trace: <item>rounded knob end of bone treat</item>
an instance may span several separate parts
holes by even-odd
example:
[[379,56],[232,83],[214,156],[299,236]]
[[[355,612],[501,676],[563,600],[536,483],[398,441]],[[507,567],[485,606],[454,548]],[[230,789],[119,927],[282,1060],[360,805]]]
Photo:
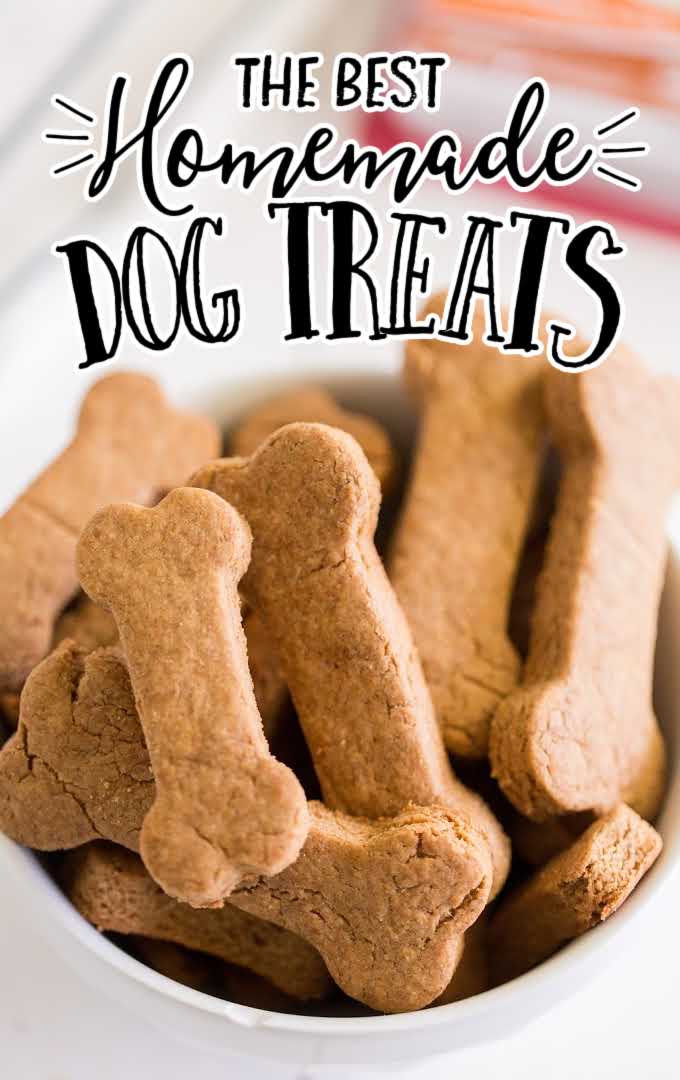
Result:
[[[335,534],[374,526],[380,502],[380,488],[376,476],[359,444],[352,436],[336,428],[314,423],[292,423],[276,431],[253,457],[251,467],[255,473],[269,484],[282,513],[290,511],[301,524],[306,520],[309,526],[323,527]],[[330,513],[322,513],[319,509],[327,507]]]
[[252,534],[246,521],[234,507],[213,492],[196,487],[181,487],[170,492],[152,513],[163,513],[166,519],[164,536],[173,535],[173,556],[193,563],[197,557],[201,558],[212,557],[218,565],[227,566],[237,582],[244,575],[250,561],[252,542]]
[[110,611],[110,596],[111,588],[115,583],[115,559],[111,561],[110,554],[119,549],[120,515],[123,504],[106,506],[97,511],[82,530],[76,547],[76,572],[82,588],[93,601]]
[[239,869],[225,859],[223,854],[208,838],[201,836],[191,823],[169,817],[158,799],[145,818],[140,838],[140,853],[149,873],[168,896],[197,908],[221,907],[225,898],[241,880]]
[[135,372],[120,371],[104,376],[93,385],[83,400],[80,412],[79,427],[85,426],[95,435],[110,439],[110,432],[132,431],[140,426],[158,425],[158,415],[167,410],[168,406],[161,388],[152,377]]
[[220,907],[225,898],[247,878],[276,875],[295,861],[305,841],[309,828],[309,812],[304,791],[292,772],[273,758],[256,756],[231,773],[196,765],[185,779],[178,770],[171,790],[162,792],[157,785],[156,801],[144,820],[140,840],[140,852],[149,872],[168,895],[197,907]]

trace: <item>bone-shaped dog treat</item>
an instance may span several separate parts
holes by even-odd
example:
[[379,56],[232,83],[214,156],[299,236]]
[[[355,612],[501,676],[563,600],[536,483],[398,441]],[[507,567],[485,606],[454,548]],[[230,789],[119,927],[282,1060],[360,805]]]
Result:
[[156,799],[145,819],[140,839],[140,852],[152,876],[171,895],[200,907],[219,904],[245,875],[277,873],[296,858],[306,835],[308,819],[305,795],[294,774],[270,755],[257,709],[248,668],[237,587],[250,559],[250,531],[237,512],[211,493],[178,487],[152,510],[122,503],[99,511],[82,532],[77,555],[80,580],[91,598],[110,610],[116,620],[155,777]]
[[531,638],[523,685],[501,704],[493,720],[490,750],[494,773],[507,796],[523,814],[538,821],[571,812],[593,809],[603,812],[623,799],[645,818],[654,818],[664,787],[664,747],[651,704],[653,660],[658,607],[666,559],[665,523],[671,497],[680,478],[680,441],[677,435],[680,396],[674,380],[654,378],[631,356],[620,349],[597,369],[575,375],[550,369],[546,379],[549,416],[562,460],[562,478],[534,607]]
[[232,434],[230,441],[230,450],[234,455],[246,457],[251,456],[268,437],[280,428],[294,422],[321,423],[340,429],[353,436],[362,448],[379,481],[383,494],[394,484],[396,465],[394,452],[386,432],[376,421],[366,415],[354,413],[341,408],[328,392],[317,386],[302,386],[282,395],[252,410]]
[[565,851],[555,857],[502,903],[492,918],[489,927],[489,954],[495,983],[503,982],[522,974],[550,956],[562,946],[613,914],[625,900],[657,858],[662,846],[661,839],[654,829],[627,806],[621,804],[593,824]]
[[217,910],[197,910],[171,899],[160,889],[146,871],[140,859],[129,852],[109,844],[94,844],[69,855],[64,870],[64,881],[68,895],[79,912],[101,930],[137,935],[181,945],[257,972],[290,995],[303,999],[324,997],[331,989],[330,979],[318,952],[299,937],[270,923],[266,923],[230,905]]
[[275,877],[238,888],[229,899],[232,904],[299,934],[318,949],[335,981],[349,995],[380,1011],[390,1012],[421,1008],[431,1002],[448,984],[462,950],[461,934],[477,919],[488,899],[492,870],[486,839],[465,820],[442,807],[408,808],[393,818],[374,821],[352,818],[311,802],[313,822],[305,847],[296,863]]
[[507,873],[509,853],[506,837],[485,803],[453,777],[409,630],[372,542],[379,504],[379,486],[358,444],[344,432],[316,424],[292,424],[273,435],[250,460],[229,459],[206,466],[191,481],[216,492],[243,512],[253,531],[252,563],[241,588],[254,609],[262,615],[296,706],[327,805],[358,816],[379,817],[394,814],[410,802],[425,805],[440,803],[466,813],[486,834],[493,852],[496,890],[501,887]]
[[[488,898],[493,876],[487,841],[462,818],[442,809],[410,810],[395,820],[369,824],[329,813],[319,803],[310,803],[311,831],[299,859],[278,877],[247,885],[247,893],[229,899],[306,937],[323,951],[344,989],[379,1007],[387,993],[385,1008],[409,1008],[416,995],[425,1005],[447,985],[463,948],[457,930],[472,922]],[[51,849],[79,844],[96,837],[114,838],[132,848],[137,847],[142,821],[154,796],[149,763],[127,671],[118,649],[103,649],[86,656],[73,643],[65,642],[31,674],[23,693],[20,730],[0,753],[0,828],[22,844]],[[436,891],[444,880],[453,891],[451,919],[437,926]],[[321,922],[317,893],[336,910],[335,918]],[[386,989],[383,985],[390,971],[408,978],[410,984]],[[401,873],[405,854],[415,848],[414,879]],[[376,977],[376,998],[365,988]],[[373,948],[377,959],[367,967]],[[424,943],[435,932],[437,942]],[[385,918],[394,909],[395,919]]]
[[[483,318],[474,322],[475,345],[461,346],[442,341],[414,339],[406,347],[405,380],[422,407],[421,427],[407,494],[392,544],[389,573],[411,628],[447,747],[454,753],[468,757],[486,757],[490,719],[499,701],[517,684],[521,662],[507,635],[508,614],[518,560],[540,474],[545,429],[541,375],[545,361],[536,357],[505,356],[482,342]],[[439,295],[427,307],[441,313],[445,297]]]
[[64,642],[32,671],[22,692],[20,721],[17,732],[0,751],[0,829],[19,843],[41,850],[59,850],[104,837],[136,850],[142,823],[154,800],[153,777],[125,662],[116,648],[105,648],[89,654],[70,640]]
[[48,651],[55,618],[76,590],[75,550],[78,534],[95,511],[104,504],[121,499],[152,503],[160,492],[181,483],[199,464],[213,456],[220,444],[219,431],[210,420],[172,410],[154,381],[142,375],[122,373],[103,378],[85,397],[74,441],[29,486],[0,521],[0,690],[18,691],[32,668]]
[[[340,407],[329,393],[320,387],[311,385],[299,387],[281,395],[252,410],[230,436],[230,448],[232,453],[239,456],[250,456],[274,431],[292,422],[319,422],[344,430],[353,436],[361,446],[380,483],[383,494],[394,486],[396,470],[395,455],[389,439],[383,428],[370,417],[348,411]],[[265,732],[273,734],[288,698],[287,687],[281,673],[276,655],[270,644],[264,625],[256,612],[251,612],[243,622],[247,637],[251,672]]]

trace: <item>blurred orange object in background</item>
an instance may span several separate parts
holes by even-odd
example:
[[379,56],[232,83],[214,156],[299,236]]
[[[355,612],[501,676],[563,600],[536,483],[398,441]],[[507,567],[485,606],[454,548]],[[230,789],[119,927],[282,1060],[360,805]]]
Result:
[[407,32],[419,37],[418,48],[442,51],[485,65],[503,65],[508,69],[525,70],[529,67],[557,82],[588,87],[618,96],[635,98],[636,103],[680,108],[680,14],[660,5],[639,0],[598,0],[584,5],[565,0],[428,0],[409,7],[414,20]]
[[632,106],[641,106],[640,120],[625,132],[624,140],[650,143],[649,157],[629,159],[630,172],[643,181],[640,193],[618,189],[591,176],[573,188],[540,192],[551,201],[630,220],[675,234],[680,234],[680,140],[677,135],[680,108],[680,0],[654,3],[643,0],[599,0],[580,4],[567,0],[406,0],[390,6],[390,27],[383,27],[379,45],[392,49],[447,53],[452,61],[445,75],[440,114],[427,116],[415,111],[405,116],[386,114],[368,117],[366,136],[382,148],[405,138],[423,142],[438,128],[451,128],[459,134],[467,151],[483,134],[501,128],[515,94],[527,79],[541,75],[551,88],[551,104],[537,139],[559,120],[574,122],[585,142],[592,141],[594,128]]

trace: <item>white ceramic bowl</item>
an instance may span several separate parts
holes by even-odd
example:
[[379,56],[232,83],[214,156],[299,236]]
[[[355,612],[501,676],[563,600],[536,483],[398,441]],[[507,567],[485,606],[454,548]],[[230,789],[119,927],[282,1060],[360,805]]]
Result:
[[[680,655],[680,536],[672,537],[667,584],[662,606],[656,674],[658,714],[669,740],[670,762],[668,795],[658,825],[665,844],[661,858],[622,909],[608,922],[583,936],[538,968],[519,979],[468,1000],[415,1013],[385,1016],[329,1017],[273,1013],[229,1003],[177,984],[137,961],[100,934],[79,916],[32,854],[0,836],[0,881],[11,877],[36,928],[100,992],[114,997],[133,1011],[181,1039],[222,1053],[235,1052],[299,1065],[364,1064],[390,1066],[505,1037],[573,993],[606,965],[632,934],[643,934],[680,862],[680,780],[677,767],[676,731],[680,730],[680,671],[673,658]],[[346,403],[364,409],[384,421],[401,446],[409,443],[414,420],[395,377],[330,376],[327,368],[318,380],[328,386]],[[228,424],[247,406],[301,380],[263,378],[233,380],[215,394],[194,396],[191,402]]]

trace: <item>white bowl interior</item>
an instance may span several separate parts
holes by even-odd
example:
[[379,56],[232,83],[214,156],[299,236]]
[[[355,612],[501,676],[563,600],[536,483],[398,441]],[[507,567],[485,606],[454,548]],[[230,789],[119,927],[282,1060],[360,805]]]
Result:
[[[142,964],[90,926],[77,914],[34,855],[0,836],[0,863],[14,876],[36,914],[36,924],[65,957],[101,989],[135,1008],[144,1009],[151,1020],[184,1038],[282,1060],[312,1063],[353,1063],[379,1059],[384,1063],[406,1060],[504,1036],[554,1005],[602,968],[627,932],[645,933],[641,917],[661,896],[665,879],[678,872],[680,860],[680,786],[677,773],[677,731],[680,726],[680,672],[674,658],[680,653],[680,544],[671,529],[671,552],[661,612],[655,679],[655,696],[659,718],[669,743],[668,793],[657,826],[663,837],[665,848],[657,863],[619,913],[520,979],[461,1002],[407,1014],[380,1016],[342,1005],[333,1016],[270,1012],[228,1002],[177,984]],[[343,404],[366,411],[384,423],[405,458],[413,437],[416,419],[397,378],[389,375],[330,374],[326,371],[316,382],[326,385]],[[250,405],[300,383],[300,378],[268,379],[230,381],[209,400],[191,401],[229,427]]]

